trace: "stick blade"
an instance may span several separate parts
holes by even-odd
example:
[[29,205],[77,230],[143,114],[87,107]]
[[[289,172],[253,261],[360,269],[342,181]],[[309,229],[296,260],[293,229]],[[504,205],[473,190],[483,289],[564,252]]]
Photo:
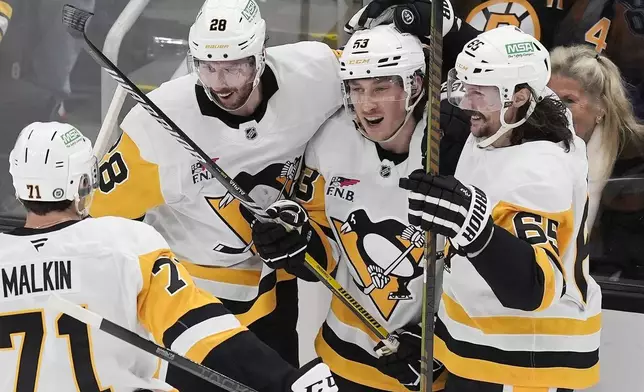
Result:
[[98,328],[100,328],[103,318],[96,314],[72,302],[66,300],[55,294],[49,296],[47,304],[49,308],[66,314],[88,325]]
[[63,24],[67,27],[70,33],[77,36],[85,33],[86,24],[93,14],[89,12],[76,7],[69,4],[66,4],[63,8],[62,20]]

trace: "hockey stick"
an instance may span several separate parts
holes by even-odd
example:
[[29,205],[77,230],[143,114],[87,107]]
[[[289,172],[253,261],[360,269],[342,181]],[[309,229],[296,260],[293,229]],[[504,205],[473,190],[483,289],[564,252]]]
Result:
[[68,4],[63,7],[63,22],[68,28],[69,33],[75,38],[83,38],[84,48],[97,63],[128,92],[151,115],[196,159],[222,184],[225,188],[247,208],[256,215],[260,217],[268,218],[263,209],[251,199],[247,193],[231,178],[200,149],[192,139],[187,135],[168,117],[97,48],[89,39],[86,34],[86,24],[93,14]]
[[170,350],[160,346],[149,340],[144,338],[133,332],[110,321],[93,312],[86,309],[76,304],[66,300],[54,294],[49,297],[48,302],[48,306],[66,314],[88,325],[99,329],[116,338],[128,343],[196,376],[230,392],[256,392],[255,390],[243,384],[224,375],[192,361]]
[[[86,50],[95,61],[126,90],[144,108],[187,150],[210,172],[217,181],[221,183],[232,196],[236,198],[260,220],[266,220],[270,219],[263,209],[230,177],[217,165],[170,119],[144,94],[107,58],[91,42],[87,37],[85,32],[86,24],[93,14],[75,7],[68,4],[63,7],[63,22],[69,29],[70,34],[76,38],[83,38]],[[397,347],[397,343],[381,325],[365,310],[358,303],[343,287],[314,260],[309,257],[306,263],[307,267],[339,298],[381,339],[387,348],[393,352]]]
[[381,356],[390,354],[397,351],[399,342],[376,320],[340,285],[334,278],[307,253],[305,255],[305,266],[342,302],[382,341],[385,346],[377,354]]
[[118,86],[112,100],[102,124],[95,143],[93,151],[94,155],[99,163],[107,152],[110,146],[109,142],[117,126],[118,116],[127,96],[127,91],[120,86]]
[[[431,4],[431,11],[430,32],[428,82],[427,90],[428,94],[427,133],[427,141],[425,163],[426,172],[433,175],[438,175],[439,171],[440,116],[440,99],[442,68],[442,29],[444,9],[450,13],[451,7],[445,7],[442,0],[434,0]],[[422,321],[420,392],[427,392],[432,390],[433,380],[433,361],[434,313],[436,277],[436,233],[426,232],[423,294],[422,315]]]

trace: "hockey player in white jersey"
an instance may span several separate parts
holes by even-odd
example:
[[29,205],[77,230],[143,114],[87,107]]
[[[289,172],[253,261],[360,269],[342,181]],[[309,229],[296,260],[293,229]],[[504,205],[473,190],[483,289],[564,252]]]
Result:
[[[306,222],[299,232],[287,232],[281,224],[256,222],[253,226],[253,238],[260,254],[272,268],[284,268],[310,280],[315,280],[302,265],[306,251],[319,262],[337,261],[336,279],[376,320],[400,339],[398,353],[379,358],[375,351],[380,347],[379,339],[341,302],[333,297],[330,311],[316,339],[316,351],[331,368],[341,391],[403,391],[419,389],[419,381],[422,291],[422,269],[420,263],[424,247],[424,233],[407,222],[407,192],[398,186],[398,180],[423,167],[421,149],[424,142],[426,98],[426,59],[420,41],[413,35],[401,33],[392,25],[381,25],[368,30],[358,31],[351,37],[340,58],[345,107],[328,120],[307,146],[304,169],[297,188],[297,201],[281,201],[268,210],[290,224],[289,213]],[[438,391],[444,381],[440,378],[433,387]]]
[[[450,243],[435,334],[435,355],[449,371],[446,392],[491,391],[561,392],[587,388],[598,382],[599,360],[601,296],[600,288],[588,273],[587,216],[587,161],[584,141],[574,135],[570,114],[560,100],[547,89],[551,66],[548,52],[537,40],[512,25],[485,32],[466,44],[448,78],[448,101],[471,114],[470,135],[463,150],[454,176],[431,176],[420,170],[400,181],[400,187],[409,190],[409,224],[449,237]],[[451,94],[462,86],[464,94]]]
[[118,217],[84,218],[90,204],[97,173],[96,161],[92,154],[91,142],[72,126],[58,123],[33,123],[22,131],[10,156],[10,169],[17,196],[28,211],[25,226],[0,235],[0,273],[2,284],[0,309],[0,390],[7,392],[112,391],[133,391],[137,389],[171,390],[170,384],[182,392],[221,390],[208,383],[172,366],[161,372],[167,374],[166,383],[153,378],[159,362],[155,357],[74,319],[44,306],[53,293],[81,305],[122,326],[260,391],[290,392],[295,391],[337,391],[327,366],[316,360],[299,370],[295,369],[244,327],[215,297],[198,289],[187,272],[178,262],[162,236],[147,224]]
[[[323,43],[307,42],[265,48],[266,25],[255,0],[207,0],[188,34],[194,72],[163,84],[150,94],[150,98],[203,150],[214,160],[261,206],[266,207],[279,198],[290,194],[305,145],[325,120],[341,106],[337,57],[333,50]],[[215,295],[246,325],[292,364],[298,364],[296,323],[297,317],[297,281],[292,275],[267,269],[259,258],[251,258],[255,254],[250,226],[253,216],[140,106],[136,106],[127,116],[121,125],[123,133],[117,145],[106,156],[100,168],[101,183],[90,212],[92,216],[115,215],[149,222],[166,238],[182,263],[194,278],[197,285]]]

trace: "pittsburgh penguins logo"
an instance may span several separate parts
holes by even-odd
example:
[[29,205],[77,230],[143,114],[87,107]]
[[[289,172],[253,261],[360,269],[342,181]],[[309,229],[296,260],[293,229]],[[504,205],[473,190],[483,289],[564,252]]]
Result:
[[538,40],[541,38],[541,28],[538,15],[533,6],[527,0],[488,0],[477,6],[471,11],[465,21],[480,31],[487,31],[503,25],[513,25],[518,27],[524,32],[533,36]]
[[[233,180],[256,201],[269,200],[268,205],[283,196],[289,196],[299,167],[300,157],[292,161],[272,164],[255,175],[244,172],[240,172]],[[237,244],[224,243],[218,239],[213,251],[229,254],[240,254],[251,251],[252,255],[256,252],[252,242],[252,231],[250,225],[254,218],[253,214],[228,192],[222,197],[205,197],[206,201],[222,221],[226,224],[239,240]]]
[[424,233],[411,226],[407,226],[397,220],[387,219],[374,223],[363,208],[350,213],[347,219],[343,221],[331,218],[335,230],[343,248],[353,269],[353,278],[356,283],[372,301],[384,319],[388,320],[400,301],[414,300],[414,297],[407,286],[414,279],[422,275],[422,269],[419,265],[424,249]]

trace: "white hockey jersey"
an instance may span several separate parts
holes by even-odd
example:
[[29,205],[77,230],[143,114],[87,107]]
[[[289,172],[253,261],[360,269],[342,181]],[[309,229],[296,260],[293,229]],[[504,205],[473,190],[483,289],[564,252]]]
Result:
[[[358,131],[349,116],[340,109],[319,131],[308,146],[305,156],[305,167],[296,194],[298,199],[309,212],[315,230],[321,235],[332,239],[324,244],[327,250],[321,252],[310,244],[307,252],[322,264],[326,260],[338,260],[336,280],[388,331],[420,322],[422,299],[422,268],[419,264],[424,250],[422,244],[409,241],[417,230],[407,223],[407,191],[398,187],[399,179],[422,167],[421,146],[425,122],[421,121],[417,126],[410,145],[410,154],[406,160],[398,164],[379,157],[375,143],[364,138]],[[408,391],[397,380],[381,373],[375,367],[376,356],[373,349],[380,340],[340,301],[333,296],[330,310],[315,343],[316,351],[335,374],[364,386],[365,390]],[[378,266],[388,282],[382,289],[374,288],[369,272]],[[331,262],[327,268],[332,271],[335,266]]]
[[[485,150],[478,148],[474,137],[470,135],[461,155],[455,177],[464,184],[471,184],[483,190],[489,199],[495,224],[532,245],[536,262],[532,268],[543,273],[543,295],[536,311],[513,309],[503,305],[489,284],[475,269],[474,262],[455,254],[444,276],[443,291],[436,327],[435,354],[450,372],[465,378],[494,383],[527,387],[551,387],[583,389],[597,383],[599,375],[599,360],[601,296],[600,288],[589,274],[586,221],[587,213],[587,164],[585,143],[576,136],[569,153],[560,145],[545,141],[534,141],[515,146]],[[498,269],[501,275],[508,272]],[[504,256],[512,259],[512,253]]]
[[[90,391],[130,392],[139,388],[168,391],[173,389],[169,385],[153,378],[159,364],[157,358],[115,338],[45,306],[49,296],[54,293],[68,300],[84,306],[106,318],[147,338],[152,338],[179,353],[199,362],[204,354],[238,333],[246,330],[215,298],[201,291],[195,286],[187,272],[178,264],[162,236],[146,224],[121,218],[106,217],[64,223],[45,229],[17,229],[8,234],[0,234],[0,278],[3,282],[0,303],[0,390],[4,392],[37,391],[41,392]],[[219,312],[204,312],[199,316],[190,310],[205,305],[219,308]],[[189,328],[201,322],[209,328]]]
[[[296,283],[292,275],[268,269],[255,254],[251,241],[250,222],[254,219],[190,154],[141,107],[137,105],[122,122],[123,135],[117,146],[107,154],[101,167],[101,191],[96,193],[91,211],[92,216],[116,215],[131,218],[145,217],[168,241],[199,286],[215,295],[247,326],[276,310],[276,282],[288,280]],[[267,48],[266,68],[262,78],[263,102],[253,116],[243,118],[231,116],[209,100],[193,74],[165,83],[150,94],[150,98],[205,152],[259,204],[266,207],[283,195],[289,193],[307,143],[321,125],[342,103],[336,54],[326,45],[315,41]],[[288,295],[295,305],[297,300],[294,292]],[[298,314],[294,310],[283,314]],[[291,322],[294,331],[295,316]],[[291,326],[280,327],[289,330]]]

